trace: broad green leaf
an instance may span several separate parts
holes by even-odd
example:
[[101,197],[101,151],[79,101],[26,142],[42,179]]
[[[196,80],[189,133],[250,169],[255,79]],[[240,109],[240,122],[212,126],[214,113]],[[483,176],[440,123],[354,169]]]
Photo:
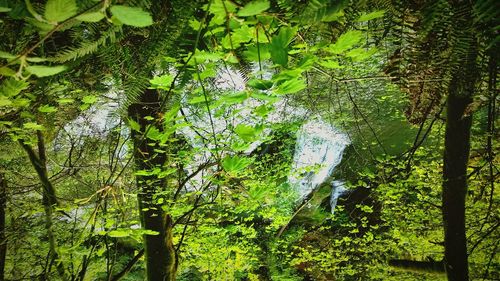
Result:
[[138,27],[143,27],[148,26],[153,24],[153,20],[150,14],[140,8],[136,7],[131,7],[119,5],[113,5],[110,9],[114,17],[116,17],[122,24]]
[[44,113],[52,113],[57,111],[57,108],[49,105],[43,105],[38,108],[38,111]]
[[132,119],[128,119],[128,124],[129,126],[133,131],[140,132],[140,127],[139,123],[138,123]]
[[227,95],[222,96],[220,99],[224,104],[231,105],[241,103],[248,98],[248,94],[245,92],[241,92],[239,93],[235,93]]
[[271,55],[271,60],[275,63],[286,67],[288,63],[288,46],[292,40],[295,35],[296,31],[295,29],[287,27],[280,29],[278,35],[273,36],[271,42],[269,51]]
[[241,17],[246,17],[256,15],[261,13],[265,11],[270,8],[270,4],[268,0],[255,0],[253,1],[248,3],[242,8],[238,11],[237,15]]
[[45,129],[44,126],[41,125],[34,122],[26,122],[28,123],[24,123],[23,126],[25,129],[38,130],[43,130]]
[[261,61],[268,60],[272,57],[269,51],[269,44],[265,44],[259,43],[259,45],[254,45],[248,46],[247,50],[244,51],[243,54],[247,60],[255,62]]
[[73,103],[74,101],[74,99],[70,98],[60,98],[62,99],[57,99],[57,102],[60,104],[66,104]]
[[306,84],[303,79],[299,79],[297,78],[295,79],[291,79],[286,81],[279,85],[275,91],[278,94],[289,94],[297,92],[302,90],[306,88]]
[[322,66],[326,68],[333,69],[337,69],[342,68],[342,65],[341,67],[338,61],[330,60],[325,59],[327,60],[322,60],[318,63]]
[[257,92],[253,92],[251,96],[254,98],[261,100],[272,102],[275,102],[279,100],[280,98],[275,96],[269,95],[262,93]]
[[0,52],[0,58],[9,59],[9,60],[12,59],[16,58],[16,56],[7,52],[1,51]]
[[13,70],[5,66],[6,67],[0,67],[0,75],[3,76],[11,76],[9,77],[15,76],[16,72],[16,71]]
[[8,106],[12,105],[12,101],[8,99],[8,98],[4,96],[0,96],[0,107],[3,106]]
[[27,56],[26,61],[31,62],[37,62],[35,63],[47,61],[47,59],[46,58],[36,57],[28,57]]
[[[228,14],[229,13],[234,13],[236,10],[237,6],[230,1],[222,0],[215,0],[211,3],[209,11],[212,15],[213,13],[213,18],[211,19],[210,24],[211,26],[216,25],[221,25],[225,23],[226,19],[226,10]],[[225,1],[224,3],[222,2]]]
[[11,11],[11,8],[5,7],[0,7],[0,12],[7,12]]
[[374,19],[379,18],[384,16],[385,11],[381,10],[377,11],[375,11],[370,13],[361,15],[356,21],[359,22],[368,21]]
[[[204,103],[206,101],[205,96],[201,95],[202,96],[196,96],[192,98],[189,99],[188,102],[190,104]],[[210,99],[207,100],[210,102]]]
[[234,173],[242,170],[249,166],[252,162],[252,159],[245,157],[240,157],[236,155],[234,156],[226,156],[222,161],[222,165],[225,171],[230,173]]
[[0,87],[0,95],[4,96],[11,97],[18,95],[22,90],[27,89],[29,85],[26,81],[21,81],[10,78],[8,79],[3,81],[3,82]]
[[96,102],[97,101],[97,97],[93,95],[87,95],[82,98],[82,102],[86,104],[92,104]]
[[354,30],[355,31],[349,31],[344,34],[341,35],[335,43],[329,46],[327,50],[332,53],[339,54],[344,52],[350,49],[360,42],[362,40],[363,36],[363,32]]
[[239,137],[243,140],[247,142],[251,142],[255,141],[257,137],[260,133],[262,130],[262,126],[259,125],[255,126],[255,127],[243,124],[238,124],[234,129],[234,130]]
[[115,238],[118,238],[127,237],[131,235],[131,230],[123,229],[115,230],[113,230],[108,233],[108,236]]
[[33,74],[38,77],[43,77],[55,75],[65,70],[66,70],[66,66],[62,65],[58,66],[51,66],[35,65],[31,65],[33,66],[28,66],[27,65],[26,70],[32,74]]
[[51,22],[61,22],[75,15],[78,9],[75,0],[48,0],[45,6],[45,11],[44,15],[47,20]]
[[346,54],[347,56],[352,58],[354,62],[355,61],[361,61],[366,59],[370,57],[377,52],[377,49],[375,48],[369,49],[371,50],[366,50],[362,48],[357,48],[350,51]]
[[105,16],[102,12],[90,12],[92,13],[87,13],[77,16],[76,19],[86,22],[98,22],[102,20]]
[[174,80],[174,78],[173,76],[169,74],[165,74],[165,75],[155,77],[149,81],[154,86],[151,88],[156,88],[163,89],[167,90],[170,89],[171,85]]
[[254,89],[261,90],[267,90],[273,87],[273,82],[268,80],[254,79],[252,79],[247,82],[247,84],[248,86]]

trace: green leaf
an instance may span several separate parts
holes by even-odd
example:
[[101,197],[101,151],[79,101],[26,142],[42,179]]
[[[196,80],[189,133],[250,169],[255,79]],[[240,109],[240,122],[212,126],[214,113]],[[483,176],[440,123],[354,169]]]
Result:
[[26,70],[32,74],[33,74],[38,77],[43,77],[55,75],[67,69],[66,66],[62,65],[58,66],[51,66],[35,65],[31,65],[33,66],[28,66],[27,65]]
[[238,124],[234,129],[234,130],[239,137],[243,140],[247,142],[254,142],[262,130],[262,126],[259,125],[255,126],[255,127],[243,124]]
[[97,101],[97,97],[93,95],[87,95],[82,98],[82,102],[85,104],[93,104]]
[[270,8],[270,4],[268,0],[255,0],[253,1],[248,3],[242,8],[238,11],[237,15],[242,17],[246,17],[256,15],[261,13],[265,11]]
[[29,85],[26,81],[21,81],[10,78],[8,79],[3,81],[3,82],[0,87],[0,94],[3,96],[12,97],[18,95],[22,90],[27,89]]
[[248,94],[245,92],[238,92],[240,93],[235,93],[227,95],[222,96],[220,99],[222,102],[228,105],[231,105],[241,103],[248,98]]
[[273,82],[268,80],[254,79],[252,79],[247,82],[247,84],[248,86],[254,89],[261,90],[267,90],[273,87]]
[[0,67],[0,75],[3,76],[11,76],[9,77],[15,76],[16,72],[13,70],[5,66],[6,67]]
[[26,122],[28,123],[24,123],[23,126],[25,129],[38,130],[43,130],[45,129],[44,126],[41,125],[34,122]]
[[275,92],[278,94],[289,94],[297,92],[302,90],[306,88],[306,84],[303,79],[294,78],[296,79],[291,79],[284,82],[278,86]]
[[328,46],[327,50],[335,54],[339,54],[344,52],[350,49],[360,42],[362,40],[363,36],[363,32],[354,30],[355,31],[349,31],[344,34],[341,35],[335,43],[329,46]]
[[57,108],[49,105],[43,105],[38,108],[38,111],[44,113],[52,113],[57,111]]
[[9,59],[9,60],[12,59],[16,58],[16,56],[7,52],[3,51],[0,51],[0,58]]
[[174,78],[173,76],[169,74],[165,74],[165,75],[155,77],[149,81],[152,84],[153,88],[158,88],[167,90],[170,89],[171,85],[174,80]]
[[222,166],[224,170],[230,173],[234,173],[240,171],[244,169],[252,163],[252,159],[245,157],[240,157],[236,155],[234,156],[226,156],[222,161]]
[[74,99],[70,98],[60,98],[62,99],[57,99],[57,102],[60,104],[66,104],[73,103],[74,101]]
[[8,98],[4,96],[0,96],[0,107],[4,106],[8,106],[12,105],[12,101],[8,99]]
[[369,21],[370,20],[382,17],[384,16],[385,11],[381,10],[377,11],[375,11],[370,13],[361,15],[356,21],[359,22]]
[[281,98],[274,96],[268,95],[263,93],[255,92],[253,92],[251,96],[254,98],[261,100],[272,102],[275,102],[279,100]]
[[138,123],[135,121],[131,119],[128,119],[128,124],[129,126],[133,131],[140,132],[140,127],[139,123]]
[[51,22],[61,22],[73,16],[77,13],[77,6],[75,0],[48,0],[45,6],[45,12],[44,14],[46,19]]
[[122,24],[138,27],[143,27],[148,26],[153,24],[153,20],[150,14],[140,8],[136,7],[131,7],[119,5],[113,5],[110,9],[114,17],[116,17]]
[[278,35],[273,36],[271,42],[269,51],[271,55],[271,60],[275,63],[286,67],[288,63],[288,46],[292,40],[295,35],[296,30],[292,28],[287,27],[285,28],[281,28]]
[[330,60],[322,60],[318,63],[322,66],[326,68],[333,69],[338,69],[342,68],[338,61]]
[[86,22],[98,22],[102,20],[105,16],[102,12],[90,12],[92,13],[87,13],[77,16],[76,19]]
[[5,7],[0,7],[0,12],[7,12],[11,11],[11,8]]
[[116,229],[118,230],[113,230],[108,233],[108,235],[109,237],[118,238],[126,237],[130,236],[131,232],[130,230],[124,229]]

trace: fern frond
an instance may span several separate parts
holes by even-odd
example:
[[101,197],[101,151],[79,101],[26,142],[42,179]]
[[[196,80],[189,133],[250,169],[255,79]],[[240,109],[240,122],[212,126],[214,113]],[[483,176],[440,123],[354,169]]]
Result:
[[75,48],[70,48],[63,51],[55,56],[47,59],[48,61],[62,63],[84,57],[90,54],[96,53],[99,48],[107,44],[117,42],[117,34],[122,33],[121,27],[117,26],[113,26],[101,35],[97,40],[93,41],[88,41],[80,44],[80,46]]

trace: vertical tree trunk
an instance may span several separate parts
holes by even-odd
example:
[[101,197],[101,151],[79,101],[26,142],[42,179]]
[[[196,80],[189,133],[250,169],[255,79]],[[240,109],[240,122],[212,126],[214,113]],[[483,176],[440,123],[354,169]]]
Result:
[[65,276],[65,270],[62,262],[58,261],[59,257],[57,250],[56,241],[53,229],[53,222],[52,217],[53,213],[53,209],[57,204],[57,200],[56,191],[48,175],[46,160],[45,141],[41,131],[37,131],[37,140],[38,156],[35,152],[33,148],[22,140],[18,141],[27,153],[31,163],[37,173],[42,186],[42,203],[44,207],[45,215],[45,226],[47,233],[49,244],[49,252],[50,262],[45,271],[45,278],[47,279],[51,270],[51,266],[55,262],[58,273],[64,280]]
[[[163,178],[159,178],[157,174],[140,175],[144,173],[138,173],[136,177],[137,186],[140,188],[138,199],[142,225],[144,229],[154,231],[158,233],[157,235],[144,235],[144,243],[146,263],[147,277],[149,281],[166,281],[175,280],[177,266],[176,255],[172,240],[172,219],[162,208],[162,204],[158,203],[158,192],[166,189],[167,181]],[[159,118],[161,111],[161,103],[159,93],[155,90],[147,89],[142,95],[139,101],[129,107],[129,114],[131,118],[140,125],[140,132],[133,132],[135,162],[137,171],[146,171],[150,172],[155,168],[159,168],[163,170],[168,160],[165,148],[160,146],[160,141],[156,139],[152,139],[144,136],[148,132],[157,131],[162,132],[161,122],[158,122],[159,126],[155,126],[156,119]],[[148,116],[154,117],[154,120],[148,121]]]
[[[442,204],[443,206],[443,216],[445,240],[445,265],[448,281],[469,281],[467,245],[466,240],[465,207],[467,191],[467,169],[470,147],[470,139],[472,120],[472,113],[468,108],[471,103],[477,77],[477,68],[476,64],[477,52],[477,44],[473,29],[472,8],[468,1],[456,1],[453,6],[457,19],[455,25],[454,35],[459,42],[454,44],[455,49],[452,55],[452,62],[460,63],[460,68],[456,67],[450,82],[447,103],[447,115],[445,139]],[[468,44],[463,53],[463,46],[458,45],[462,43]]]
[[7,183],[4,175],[2,171],[0,171],[0,281],[4,281],[4,274],[6,257],[7,249],[7,243],[5,234],[5,230],[6,226],[5,227],[6,207]]

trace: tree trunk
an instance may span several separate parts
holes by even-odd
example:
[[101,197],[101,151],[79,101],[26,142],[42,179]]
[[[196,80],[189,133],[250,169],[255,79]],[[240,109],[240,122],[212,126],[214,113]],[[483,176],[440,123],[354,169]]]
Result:
[[0,170],[0,281],[5,281],[4,277],[5,265],[7,249],[7,244],[5,232],[6,203],[7,187],[7,183],[4,174]]
[[[136,181],[139,188],[139,207],[142,225],[144,229],[157,232],[157,235],[144,235],[144,244],[146,263],[147,279],[150,281],[166,281],[175,280],[177,266],[175,249],[173,245],[172,230],[172,219],[162,208],[162,204],[158,202],[159,197],[158,192],[162,191],[166,189],[167,181],[156,174],[140,175],[145,173],[138,173],[136,176]],[[142,95],[138,102],[129,107],[129,117],[140,125],[140,131],[133,132],[135,162],[137,171],[145,171],[150,172],[155,168],[164,169],[168,161],[164,146],[163,148],[158,139],[145,137],[150,132],[158,130],[161,134],[162,130],[161,121],[155,127],[156,119],[160,118],[161,108],[160,94],[155,90],[147,89]],[[154,117],[154,120],[148,121],[148,116]]]
[[49,244],[49,253],[50,261],[45,271],[45,279],[48,279],[53,264],[55,261],[58,273],[64,280],[66,276],[63,262],[59,260],[59,256],[57,250],[56,241],[53,229],[53,222],[52,218],[53,214],[53,208],[57,206],[58,203],[55,188],[50,180],[47,169],[46,160],[46,153],[44,137],[41,131],[37,131],[37,140],[38,156],[35,152],[33,148],[22,140],[18,140],[28,155],[31,163],[37,173],[42,186],[42,203],[44,207],[45,215],[45,226],[47,233]]
[[445,138],[442,203],[443,207],[443,217],[445,240],[445,268],[449,281],[469,281],[468,261],[466,231],[465,205],[467,192],[467,169],[470,147],[470,140],[472,120],[472,113],[468,108],[471,103],[477,77],[476,59],[477,55],[477,43],[472,27],[472,8],[467,1],[454,2],[455,14],[461,13],[455,24],[455,35],[458,41],[465,41],[468,45],[465,52],[456,52],[461,46],[455,45],[455,53],[451,56],[460,67],[456,67],[450,82],[447,103],[447,114]]

